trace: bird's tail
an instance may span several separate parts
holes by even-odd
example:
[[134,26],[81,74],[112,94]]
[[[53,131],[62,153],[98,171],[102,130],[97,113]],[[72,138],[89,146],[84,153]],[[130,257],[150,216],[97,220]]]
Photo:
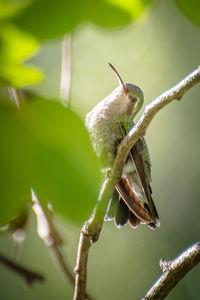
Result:
[[[147,203],[143,204],[131,188],[126,178],[124,176],[118,183],[115,187],[116,189],[110,202],[105,219],[108,220],[115,219],[115,223],[117,227],[121,227],[128,222],[132,227],[136,228],[140,223],[148,225],[151,229],[155,229],[158,224],[157,219],[152,216],[151,211]],[[153,204],[153,199],[152,202]]]

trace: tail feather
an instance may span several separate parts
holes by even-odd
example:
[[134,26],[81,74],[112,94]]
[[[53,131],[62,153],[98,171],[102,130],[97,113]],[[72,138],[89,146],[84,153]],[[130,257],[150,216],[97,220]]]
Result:
[[[147,204],[147,203],[143,204],[131,188],[126,178],[124,176],[116,186],[112,197],[110,201],[109,206],[106,213],[105,220],[110,220],[114,219],[115,225],[119,228],[123,226],[128,222],[131,227],[136,228],[140,223],[147,224],[150,228],[155,230],[156,226],[159,226],[159,221],[156,209],[151,197],[151,203]],[[153,215],[152,212],[152,207],[153,209]]]
[[130,226],[134,228],[138,227],[138,225],[142,222],[132,213],[133,212],[129,210],[129,216],[128,221]]
[[129,216],[129,209],[126,204],[121,198],[119,201],[119,204],[116,216],[115,217],[115,223],[117,227],[121,227],[123,226],[127,223]]
[[135,216],[143,223],[148,224],[155,223],[155,221],[151,215],[150,210],[146,209],[144,205],[139,199],[133,191],[125,177],[121,178],[119,182],[116,186],[116,188],[119,194],[122,198],[126,204]]

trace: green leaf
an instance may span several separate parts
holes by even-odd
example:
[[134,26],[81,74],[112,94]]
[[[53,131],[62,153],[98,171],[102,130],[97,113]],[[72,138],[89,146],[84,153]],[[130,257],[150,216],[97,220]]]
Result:
[[107,2],[117,6],[125,11],[126,11],[130,14],[131,14],[133,20],[140,16],[146,8],[146,7],[152,3],[152,0],[134,0],[136,1],[128,0],[104,0]]
[[40,201],[51,202],[56,210],[74,220],[84,220],[88,218],[95,203],[98,197],[100,173],[99,163],[94,153],[85,128],[81,119],[69,110],[65,108],[60,104],[53,101],[49,102],[43,102],[35,103],[31,106],[30,111],[26,111],[27,122],[32,135],[38,139],[39,147],[35,148],[33,160],[34,161],[33,172],[34,176],[32,184],[33,188],[39,196]]
[[[41,0],[35,0],[27,9],[22,11],[17,17],[15,21],[17,25],[41,39],[48,39],[61,36],[68,32],[72,31],[75,27],[81,23],[89,21],[104,27],[112,28],[121,26],[130,23],[132,19],[132,12],[131,12],[117,1],[113,1],[93,0],[87,0],[83,1],[81,0],[73,1],[59,0],[55,1]],[[139,3],[144,1],[136,1]]]
[[27,5],[29,4],[30,0],[0,0],[0,19],[5,19],[13,16],[14,15]]
[[0,73],[0,85],[11,85],[16,87],[20,87],[27,84],[34,83],[40,81],[43,77],[42,73],[38,69],[23,65],[22,66],[22,62],[26,59],[32,56],[37,51],[38,47],[38,43],[33,37],[28,34],[21,31],[12,25],[8,24],[4,24],[0,30],[0,43],[1,47],[0,58],[0,66],[1,64]]
[[18,111],[7,105],[4,106],[1,102],[0,113],[0,138],[1,142],[0,153],[0,225],[7,223],[9,219],[15,215],[19,210],[21,210],[27,201],[30,195],[30,190],[29,186],[30,178],[30,174],[27,163],[29,159],[30,155],[28,145],[30,140],[25,128],[19,117]]
[[[129,23],[140,15],[150,1],[142,0],[133,1],[129,0],[124,1],[120,0],[81,0],[73,1],[59,0],[55,1],[41,0],[30,1],[20,0],[13,1],[11,0],[0,0],[0,16],[1,20],[0,35],[0,86],[13,86],[18,88],[30,84],[37,83],[42,80],[43,75],[40,70],[24,65],[24,61],[34,55],[38,49],[38,40],[54,38],[62,36],[68,32],[70,32],[81,23],[91,22],[102,27],[111,29],[118,28]],[[16,26],[10,24],[8,20],[18,25]]]
[[183,0],[174,0],[175,5],[177,6],[183,15],[191,21],[191,22],[197,26],[200,26],[200,4],[199,0],[189,0],[191,1]]
[[14,63],[18,63],[36,53],[38,49],[38,43],[35,38],[34,38],[30,35],[20,30],[16,27],[12,25],[8,24],[4,24],[6,25],[2,26],[0,31],[1,35],[1,41],[2,45],[1,48],[1,52],[4,59],[5,60]]
[[28,84],[39,83],[37,82],[43,79],[43,75],[40,70],[34,67],[20,65],[10,64],[4,64],[1,69],[0,72],[0,85],[4,86],[7,85],[15,87],[19,87],[24,86]]
[[58,212],[72,220],[77,221],[84,221],[90,214],[97,199],[100,181],[99,163],[93,151],[86,131],[82,121],[75,114],[58,103],[53,101],[37,101],[19,111],[13,107],[0,105],[0,137],[3,146],[0,149],[0,199],[0,224],[4,223],[22,208],[23,205],[29,200],[30,192],[30,188],[33,187],[41,202],[46,204],[51,201],[56,212]]

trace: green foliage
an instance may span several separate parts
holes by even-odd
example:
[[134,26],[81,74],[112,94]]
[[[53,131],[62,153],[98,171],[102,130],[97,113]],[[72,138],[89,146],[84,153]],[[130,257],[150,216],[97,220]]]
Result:
[[[52,202],[57,210],[75,220],[84,219],[90,210],[97,196],[99,178],[98,163],[92,150],[86,133],[81,120],[69,110],[54,102],[37,101],[19,111],[14,107],[2,104],[0,114],[2,146],[0,150],[1,170],[1,198],[5,200],[0,202],[0,213],[1,223],[5,222],[17,212],[27,201],[30,197],[30,187],[34,187],[42,202]],[[39,0],[28,1],[22,0],[13,1],[9,0],[0,0],[0,7],[0,86],[8,85],[18,87],[39,82],[43,78],[42,72],[23,63],[38,51],[39,41],[61,37],[66,33],[72,31],[81,24],[91,22],[103,28],[112,29],[126,25],[137,18],[152,1],[142,0],[133,1],[129,0],[99,0],[73,1],[59,0],[55,1]],[[185,1],[173,0],[182,13],[198,26],[199,24],[199,6],[198,1]]]
[[[148,10],[146,6],[154,1],[142,0],[66,1],[20,0],[0,0],[0,85],[22,86],[39,82],[43,75],[24,63],[37,52],[46,40],[60,37],[69,30],[75,29],[73,35],[72,72],[72,97],[69,104],[83,115],[100,100],[114,89],[117,83],[111,72],[105,65],[109,59],[116,65],[124,79],[137,84],[143,89],[146,103],[173,85],[199,65],[200,42],[198,29],[186,22],[182,14],[199,27],[199,1],[160,1]],[[195,87],[178,102],[171,105],[158,114],[149,129],[146,136],[153,166],[153,194],[161,220],[161,226],[155,233],[142,226],[135,231],[127,227],[117,231],[112,221],[105,224],[103,234],[89,260],[88,289],[96,298],[99,294],[104,299],[141,299],[154,280],[161,274],[157,263],[163,255],[166,259],[174,257],[183,249],[196,240],[200,230],[199,217],[199,180],[200,168],[198,163],[199,149],[199,87]],[[89,216],[96,201],[101,182],[98,162],[93,152],[82,122],[75,114],[58,103],[59,99],[51,102],[44,99],[40,99],[18,110],[7,102],[0,102],[0,224],[4,224],[30,202],[30,186],[32,186],[42,202],[52,202],[55,210],[64,216],[67,223],[57,217],[56,221],[66,235],[67,243],[67,257],[71,265],[74,260],[80,228],[67,221],[83,221]],[[28,299],[72,299],[71,287],[61,280],[57,274],[44,245],[35,237],[35,227],[30,222],[29,235],[21,256],[23,264],[34,270],[39,271],[47,277],[46,284],[34,288],[28,295]],[[45,43],[45,51],[32,60],[46,69],[46,82],[36,89],[48,94],[58,92],[60,45],[52,43]],[[27,299],[27,292],[22,288],[21,281],[17,276],[1,268],[1,299]],[[170,299],[199,299],[199,267],[185,278],[173,292]],[[9,236],[1,234],[1,249],[12,256]],[[113,31],[133,22],[142,12],[146,13],[135,25],[119,31]],[[87,26],[91,22],[96,26]],[[173,8],[174,2],[178,9]],[[100,285],[97,277],[101,278]],[[52,44],[55,51],[51,51]]]
[[10,24],[8,24],[1,26],[0,31],[0,42],[1,46],[0,59],[0,66],[1,64],[0,73],[0,85],[9,85],[17,87],[28,84],[37,82],[43,78],[42,73],[35,68],[20,64],[28,57],[29,57],[35,53],[38,47],[38,43],[32,36],[21,31],[17,28]]
[[7,105],[1,105],[0,114],[0,138],[1,142],[0,153],[0,189],[1,193],[0,210],[0,225],[7,223],[9,218],[13,217],[14,214],[19,210],[20,210],[27,200],[30,193],[29,185],[29,165],[28,160],[30,156],[29,151],[30,151],[29,144],[30,138],[26,131],[26,127],[22,125],[22,121],[19,117],[17,110]]
[[[1,107],[0,113],[1,139],[3,146],[0,150],[1,171],[0,175],[1,179],[0,186],[1,193],[0,212],[0,224],[5,223],[23,207],[30,198],[30,187],[33,187],[42,202],[52,202],[56,210],[74,220],[83,220],[88,216],[96,200],[99,187],[99,166],[88,139],[87,134],[80,119],[69,110],[54,102],[36,101],[29,106],[25,106],[22,111],[4,103]],[[11,86],[18,87],[39,82],[43,76],[41,71],[22,63],[36,53],[41,40],[57,38],[74,29],[81,23],[90,22],[105,28],[115,28],[127,24],[140,15],[149,1],[133,1],[107,0],[68,1],[64,0],[52,1],[43,0],[27,1],[21,0],[15,1],[5,0],[0,2],[0,66],[0,86]]]
[[183,0],[174,0],[174,2],[180,10],[184,16],[188,18],[193,23],[197,26],[200,26],[200,4],[199,0],[189,0],[191,1]]
[[55,101],[48,101],[38,100],[30,105],[23,107],[22,111],[17,110],[14,106],[1,105],[0,114],[0,137],[3,147],[0,148],[0,163],[1,167],[0,178],[1,201],[0,202],[0,224],[4,223],[22,208],[23,204],[30,200],[30,188],[33,187],[41,202],[46,203],[51,201],[56,211],[75,221],[82,221],[89,216],[97,198],[99,186],[99,166],[98,161],[91,147],[90,142],[82,121],[73,113]]
[[30,3],[31,0],[0,0],[0,20],[4,20],[10,18],[20,11],[23,8]]
[[[0,63],[1,67],[0,72],[0,86],[10,85],[18,87],[39,82],[43,77],[41,72],[35,68],[26,66],[22,66],[22,62],[34,55],[38,47],[38,40],[43,40],[61,37],[65,34],[74,30],[79,25],[83,23],[90,22],[107,29],[114,29],[129,24],[141,15],[144,10],[152,1],[142,0],[133,1],[129,0],[88,0],[84,1],[80,0],[76,1],[56,0],[58,1],[38,0],[29,1],[21,0],[12,1],[10,0],[0,0]],[[198,26],[200,26],[199,10],[200,5],[198,0],[187,1],[173,0],[177,6],[185,16]]]
[[149,1],[135,1],[132,5],[132,1],[110,0],[88,0],[68,1],[64,0],[50,1],[46,0],[24,1],[25,0],[11,1],[1,0],[0,5],[0,63],[1,67],[0,72],[0,86],[11,85],[16,87],[20,87],[29,84],[36,83],[42,79],[42,73],[38,70],[32,67],[22,66],[22,62],[34,55],[38,47],[38,40],[50,39],[60,37],[67,33],[73,31],[80,23],[91,22],[105,28],[116,28],[129,23],[140,15]]
[[71,31],[78,25],[89,21],[97,25],[107,28],[114,28],[126,25],[142,13],[149,1],[142,1],[140,0],[134,1],[110,0],[91,0],[81,1],[83,0],[73,1],[60,0],[54,1],[42,0],[34,0],[30,6],[19,15],[16,17],[16,24],[25,30],[28,31],[42,40],[45,39],[55,38],[63,35],[66,33]]

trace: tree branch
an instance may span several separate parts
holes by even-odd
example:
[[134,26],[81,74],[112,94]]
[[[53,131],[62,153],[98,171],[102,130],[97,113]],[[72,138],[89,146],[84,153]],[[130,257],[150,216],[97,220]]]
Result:
[[165,106],[175,100],[180,100],[185,93],[200,81],[200,67],[193,72],[175,86],[162,94],[145,107],[143,114],[135,126],[131,130],[119,146],[116,158],[112,168],[107,175],[107,178],[103,185],[100,193],[98,202],[89,220],[84,225],[81,231],[77,256],[77,260],[75,270],[75,285],[74,300],[83,300],[87,297],[85,293],[86,287],[87,263],[89,250],[92,243],[98,240],[103,224],[104,217],[108,203],[112,195],[115,185],[120,179],[124,164],[130,150],[139,138],[145,135],[147,129],[154,116]]
[[38,273],[32,271],[14,262],[6,257],[2,254],[0,252],[0,263],[9,269],[21,276],[26,282],[28,286],[32,286],[35,281],[39,281],[42,282],[45,280],[44,276],[43,276]]
[[143,113],[141,117],[135,126],[131,130],[119,146],[117,156],[112,169],[112,176],[117,176],[115,177],[120,178],[122,170],[128,154],[130,150],[139,138],[145,135],[147,129],[155,115],[165,106],[170,103],[174,100],[180,100],[184,94],[200,81],[200,66],[198,68],[181,81],[176,85],[167,91],[162,94],[154,100],[148,105],[146,105]]
[[152,287],[147,293],[143,299],[144,300],[160,300],[165,298],[179,281],[195,266],[199,263],[200,263],[200,242],[195,244],[183,252],[183,253],[173,260],[169,261],[163,260],[160,261],[160,266],[162,270],[163,274]]
[[66,278],[70,283],[74,284],[74,278],[73,274],[66,263],[59,247],[60,246],[64,243],[52,220],[50,212],[46,208],[42,206],[39,200],[33,190],[32,191],[32,196],[33,206],[32,208],[37,218],[37,231],[38,235],[50,249],[53,256],[55,260],[56,266],[60,268],[63,272],[64,278]]
[[[61,270],[63,275],[63,278],[67,280],[74,286],[74,277],[73,273],[70,269],[64,257],[60,248],[63,244],[64,243],[60,235],[53,222],[52,217],[49,210],[47,209],[41,204],[34,191],[32,189],[32,198],[33,204],[32,208],[37,218],[37,232],[39,236],[44,242],[48,247],[51,252],[52,256],[54,259],[55,264],[57,268]],[[86,296],[88,300],[92,300],[93,298],[89,295],[86,292]]]

